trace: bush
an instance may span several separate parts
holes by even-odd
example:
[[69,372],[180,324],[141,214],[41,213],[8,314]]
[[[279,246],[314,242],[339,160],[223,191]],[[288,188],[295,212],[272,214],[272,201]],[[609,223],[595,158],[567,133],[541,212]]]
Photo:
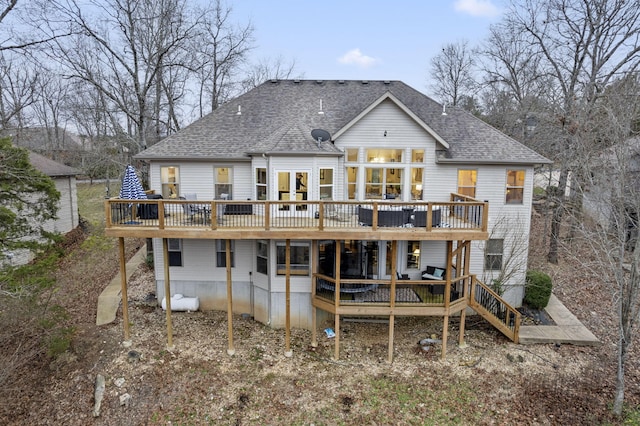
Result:
[[526,273],[526,283],[524,301],[529,307],[536,309],[542,309],[547,306],[552,292],[552,282],[549,275],[539,271],[531,270]]

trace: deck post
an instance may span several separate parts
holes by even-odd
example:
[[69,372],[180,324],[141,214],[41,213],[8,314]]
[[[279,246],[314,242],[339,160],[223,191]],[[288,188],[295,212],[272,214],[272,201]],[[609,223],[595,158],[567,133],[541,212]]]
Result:
[[341,259],[341,246],[342,248],[341,240],[335,240],[335,265],[337,265],[336,269],[335,278],[334,301],[335,306],[334,325],[335,340],[334,343],[334,359],[337,361],[339,358],[339,350],[340,328],[340,315],[337,313],[340,305],[340,287],[341,273],[340,269]]
[[335,338],[334,345],[334,360],[338,361],[339,357],[339,350],[340,328],[340,316],[337,312],[334,317],[334,331],[335,335],[334,340]]
[[448,331],[449,315],[445,314],[443,318],[443,323],[442,342],[442,346],[441,359],[446,359],[447,345]]
[[169,262],[168,239],[163,237],[163,252],[164,274],[164,290],[166,314],[167,330],[167,343],[169,348],[173,348],[173,333],[171,311],[171,298],[170,285]]
[[393,344],[394,336],[395,316],[393,313],[395,307],[396,293],[397,265],[397,241],[393,239],[391,249],[391,273],[390,304],[391,312],[389,316],[389,331],[388,354],[388,363],[393,363],[393,358],[394,347]]
[[128,309],[127,282],[126,265],[126,261],[125,246],[124,237],[120,237],[119,240],[120,267],[121,279],[121,292],[122,300],[123,316],[124,338],[125,342],[130,340],[129,310]]
[[227,306],[228,328],[228,347],[227,352],[229,356],[233,356],[235,353],[233,333],[233,313],[232,290],[232,283],[231,260],[231,240],[225,240],[226,250],[225,256],[226,264],[226,270],[227,292]]
[[466,308],[461,311],[460,316],[459,337],[458,341],[459,347],[463,348],[467,346],[466,345],[464,337],[465,326],[466,312]]
[[285,254],[286,262],[286,291],[285,289],[286,297],[286,313],[285,336],[285,357],[292,357],[292,352],[290,346],[290,338],[291,334],[290,327],[290,266],[290,239],[287,239],[286,242]]
[[393,361],[394,343],[394,334],[395,320],[395,316],[394,314],[390,314],[389,319],[389,331],[388,354],[388,359],[387,361],[390,365]]
[[[312,243],[312,256],[314,268],[314,274],[312,274],[312,297],[315,298],[317,289],[317,277],[319,261],[319,251],[318,240],[314,240]],[[312,327],[311,346],[315,349],[318,345],[317,336],[317,307],[312,305]]]

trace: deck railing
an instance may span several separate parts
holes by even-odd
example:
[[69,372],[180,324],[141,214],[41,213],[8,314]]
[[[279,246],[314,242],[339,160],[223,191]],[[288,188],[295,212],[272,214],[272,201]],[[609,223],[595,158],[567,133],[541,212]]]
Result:
[[266,230],[277,228],[339,229],[366,226],[374,230],[388,228],[422,228],[428,231],[440,229],[467,230],[478,230],[486,232],[488,203],[476,201],[462,200],[453,193],[450,202],[398,202],[386,200],[372,201],[252,201],[218,200],[204,201],[167,199],[137,200],[109,199],[105,201],[106,227],[133,226],[161,229],[176,228],[201,228],[208,229],[231,228],[254,228]]
[[471,291],[470,306],[505,335],[518,344],[518,339],[521,317],[520,313],[486,285],[478,280],[473,276],[470,289]]
[[[446,280],[396,280],[394,286],[390,279],[338,279],[321,274],[314,274],[314,291],[313,296],[333,304],[337,307],[352,305],[367,305],[379,307],[404,306],[439,306],[444,307],[463,299],[468,292],[467,284],[469,280],[464,276],[458,277],[451,282],[451,288],[448,303],[446,299]],[[394,292],[396,297],[391,297]]]

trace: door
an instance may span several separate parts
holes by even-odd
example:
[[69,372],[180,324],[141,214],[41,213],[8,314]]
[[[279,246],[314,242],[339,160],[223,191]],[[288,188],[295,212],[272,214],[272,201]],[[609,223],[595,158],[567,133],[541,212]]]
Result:
[[[393,254],[392,245],[392,241],[377,241],[378,248],[377,246],[378,257],[381,261],[377,262],[377,272],[381,280],[382,279],[390,279],[392,274],[392,258]],[[397,271],[401,271],[402,267],[402,256],[400,256],[401,251],[401,243],[399,242],[397,246],[396,261],[396,267]]]
[[[310,170],[282,170],[277,172],[277,200],[285,200],[302,201],[308,199],[308,189],[312,183],[309,182]],[[308,211],[308,206],[304,204],[298,204],[294,209],[290,209],[288,205],[280,205],[279,211],[284,212],[288,212],[291,214],[297,213],[306,214]]]

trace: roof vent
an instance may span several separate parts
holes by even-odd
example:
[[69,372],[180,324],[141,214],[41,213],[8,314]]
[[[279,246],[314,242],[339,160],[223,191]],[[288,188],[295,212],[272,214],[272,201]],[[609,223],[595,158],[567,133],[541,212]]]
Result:
[[323,102],[321,98],[320,101],[320,107],[318,113],[318,114],[323,115],[324,115],[323,106]]
[[366,85],[370,82],[367,80],[363,80],[362,83],[364,85]]
[[343,80],[338,80],[338,84],[345,84],[345,81]]
[[271,79],[271,83],[273,84],[277,84],[278,83],[278,79]]
[[316,80],[316,83],[319,84],[323,84],[323,80]]
[[236,115],[242,115],[241,106],[242,105],[238,105],[238,109]]
[[298,84],[300,83],[300,80],[299,79],[295,79],[294,78],[293,83]]
[[392,82],[389,80],[384,80],[384,84],[387,85],[388,85]]
[[442,115],[445,116],[447,115],[446,108],[446,104],[443,104]]

